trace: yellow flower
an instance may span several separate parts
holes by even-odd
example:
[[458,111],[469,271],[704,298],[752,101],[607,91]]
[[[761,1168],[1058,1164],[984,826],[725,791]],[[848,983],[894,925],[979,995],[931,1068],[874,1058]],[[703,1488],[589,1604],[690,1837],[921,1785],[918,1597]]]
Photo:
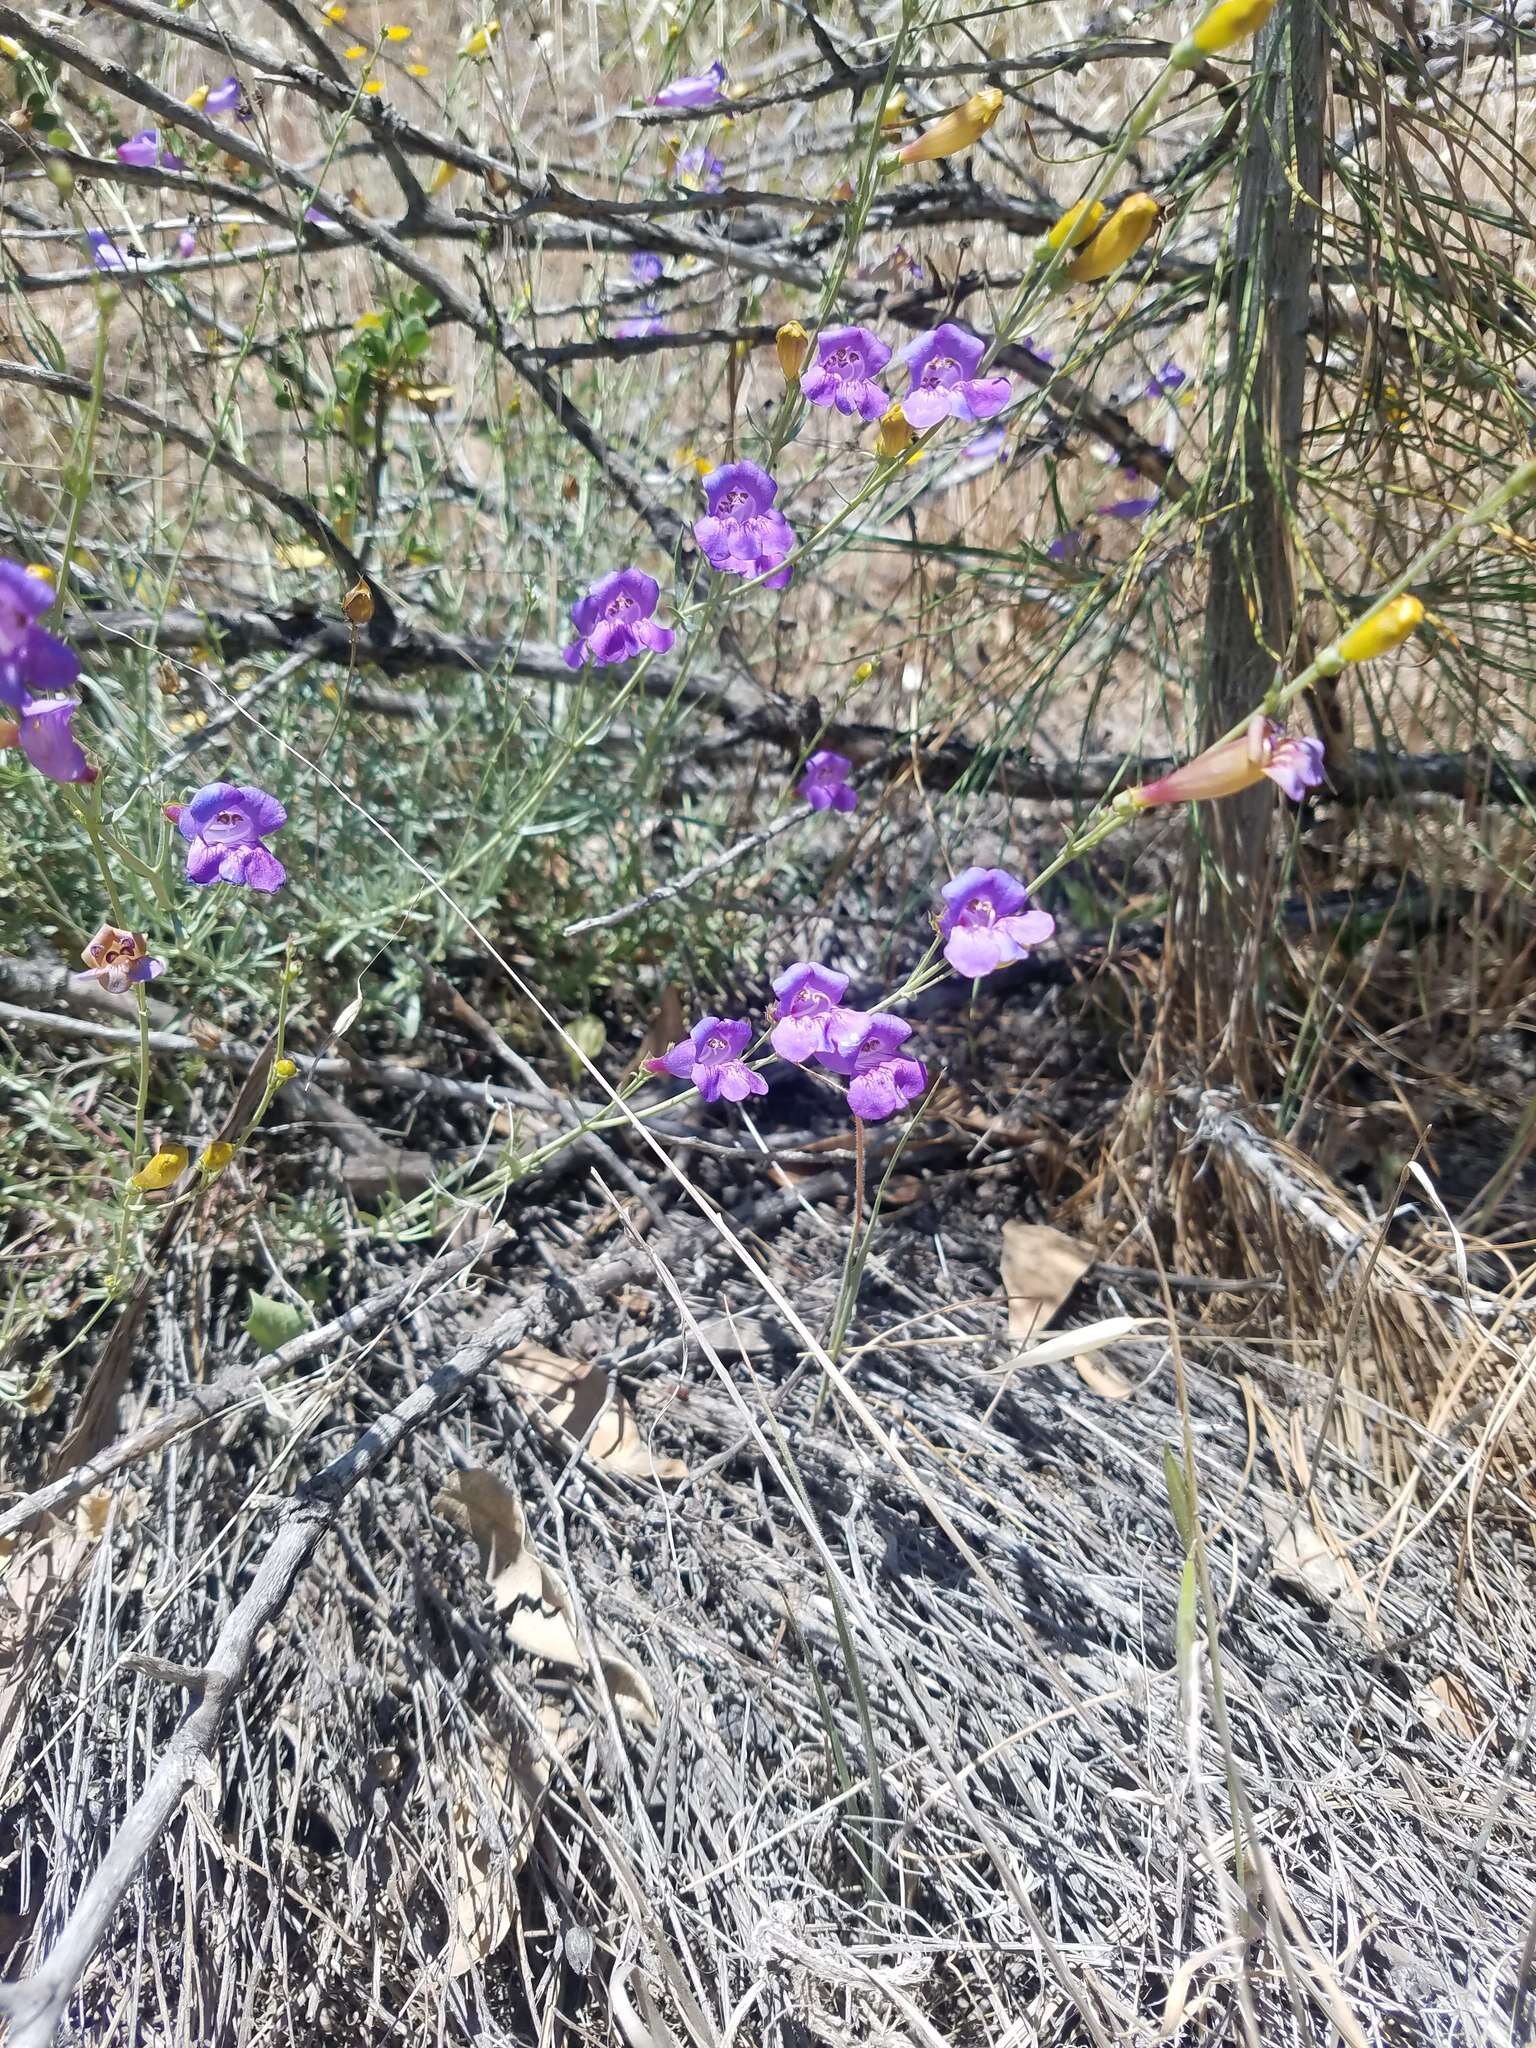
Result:
[[368,79],[361,88],[364,95],[372,96],[380,94],[384,90],[383,81],[376,79]]
[[206,84],[198,86],[186,99],[185,103],[189,108],[200,111],[204,107],[210,92],[210,87]]
[[199,1165],[203,1173],[211,1178],[223,1172],[235,1157],[235,1149],[233,1145],[223,1140],[214,1140],[200,1154]]
[[951,156],[973,145],[995,123],[1004,103],[1004,94],[996,87],[988,87],[972,95],[963,105],[948,112],[932,127],[908,143],[896,153],[898,162],[907,164]]
[[347,48],[344,53],[345,58],[350,61],[358,61],[365,58],[370,54],[367,46],[359,43],[355,43]]
[[272,1074],[280,1081],[286,1081],[296,1076],[298,1072],[297,1064],[291,1059],[285,1056],[273,1061]]
[[50,565],[42,563],[27,563],[26,568],[26,573],[39,579],[50,586],[54,585],[56,581],[55,573]]
[[793,383],[798,380],[809,346],[809,335],[798,321],[790,321],[780,326],[775,337],[775,348],[779,364],[786,383]]
[[159,1149],[137,1172],[130,1176],[129,1185],[144,1192],[162,1191],[172,1186],[185,1170],[188,1160],[187,1150],[179,1144]]
[[1139,192],[1126,197],[1066,268],[1066,276],[1077,282],[1093,282],[1107,277],[1132,257],[1151,234],[1159,217],[1158,203],[1148,194]]
[[22,54],[21,47],[9,36],[0,36],[0,51],[9,61],[20,61]]
[[423,63],[413,62],[405,67],[409,76],[417,78],[424,78],[430,75],[430,67]]
[[347,16],[347,6],[344,0],[332,0],[332,4],[327,5],[322,9],[323,17],[334,26],[340,26],[345,23]]
[[354,325],[358,331],[382,330],[386,324],[382,315],[376,311],[371,310],[359,316]]
[[492,43],[500,31],[500,21],[493,19],[475,30],[462,47],[461,54],[470,58],[481,59],[489,55]]
[[1338,653],[1344,662],[1355,662],[1373,659],[1398,648],[1424,620],[1424,606],[1417,597],[1406,594],[1393,599],[1365,614],[1338,643]]
[[890,460],[902,455],[916,438],[899,402],[891,405],[881,418],[875,440],[876,454],[883,459]]
[[429,192],[434,195],[444,190],[458,174],[458,166],[444,162],[439,164],[430,181]]
[[383,31],[385,40],[390,42],[399,43],[409,40],[413,34],[410,27],[402,25],[389,25]]
[[1277,0],[1218,0],[1173,51],[1171,61],[1187,69],[1200,56],[1218,53],[1256,33],[1265,24]]
[[1081,201],[1063,213],[1046,235],[1046,240],[1050,248],[1057,251],[1077,247],[1095,234],[1104,219],[1105,207],[1100,200]]

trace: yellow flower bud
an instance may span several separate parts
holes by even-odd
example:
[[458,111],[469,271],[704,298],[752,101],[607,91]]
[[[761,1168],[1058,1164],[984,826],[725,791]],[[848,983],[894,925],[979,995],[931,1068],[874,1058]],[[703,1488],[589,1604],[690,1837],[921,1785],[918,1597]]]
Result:
[[1424,620],[1424,606],[1417,597],[1405,594],[1391,600],[1364,615],[1339,642],[1338,651],[1344,662],[1355,662],[1373,659],[1398,648]]
[[1104,220],[1105,208],[1101,200],[1081,201],[1063,213],[1046,235],[1046,240],[1051,249],[1058,250],[1077,247],[1094,235]]
[[908,99],[906,92],[899,89],[887,98],[881,112],[880,123],[883,128],[895,128],[901,125],[907,111]]
[[796,320],[781,325],[776,334],[775,347],[778,361],[786,383],[793,383],[797,381],[809,348],[809,336],[803,326]]
[[1127,197],[1096,232],[1067,267],[1066,275],[1076,282],[1092,282],[1106,278],[1132,257],[1152,233],[1159,216],[1158,203],[1148,194],[1140,191]]
[[916,438],[899,402],[891,405],[881,418],[875,440],[876,454],[883,459],[889,460],[901,456]]
[[445,189],[459,173],[459,167],[451,163],[442,162],[438,166],[431,179],[428,190],[433,196]]
[[273,1075],[280,1081],[286,1081],[295,1077],[298,1071],[297,1065],[291,1058],[281,1057],[274,1061],[272,1069]]
[[500,20],[492,20],[473,31],[462,48],[461,54],[469,58],[482,59],[489,55],[493,40],[500,32]]
[[192,110],[199,111],[203,109],[209,96],[210,88],[206,83],[194,89],[187,97],[184,103]]
[[1263,26],[1276,5],[1276,0],[1218,0],[1176,47],[1171,60],[1186,69],[1201,56],[1221,52],[1254,34]]
[[210,1143],[200,1155],[199,1166],[203,1173],[211,1178],[223,1172],[235,1157],[235,1147],[222,1139]]
[[129,1185],[144,1192],[162,1191],[172,1186],[185,1170],[189,1155],[183,1146],[173,1145],[158,1150],[137,1172],[130,1176]]
[[933,126],[897,151],[897,161],[906,164],[948,157],[972,146],[995,122],[1004,104],[1004,94],[993,86],[976,92],[961,106],[947,113]]

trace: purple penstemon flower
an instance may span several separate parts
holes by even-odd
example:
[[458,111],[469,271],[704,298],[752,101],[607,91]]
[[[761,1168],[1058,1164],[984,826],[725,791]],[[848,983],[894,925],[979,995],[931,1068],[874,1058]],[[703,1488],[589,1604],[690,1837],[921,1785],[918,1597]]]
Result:
[[707,109],[716,105],[725,97],[726,72],[723,63],[717,59],[705,73],[682,76],[671,81],[652,97],[650,104],[669,110],[692,110]]
[[909,423],[921,433],[948,416],[975,422],[994,416],[1009,402],[1012,384],[1006,375],[977,376],[986,347],[980,338],[947,321],[903,349],[901,360],[910,372],[911,389],[900,403]]
[[137,132],[126,141],[117,146],[116,155],[121,162],[132,167],[180,170],[185,168],[184,162],[162,141],[160,131],[152,127]]
[[832,750],[822,749],[812,754],[807,760],[804,777],[799,785],[799,793],[814,811],[833,809],[843,813],[853,812],[857,805],[857,795],[847,782],[852,766],[850,759]]
[[654,622],[660,587],[654,578],[634,567],[613,571],[598,580],[573,604],[571,615],[579,636],[564,649],[565,664],[574,669],[588,662],[598,666],[634,659],[645,649],[664,654],[674,644],[675,632]]
[[848,1079],[847,1101],[853,1114],[866,1121],[882,1121],[922,1094],[929,1083],[925,1064],[902,1051],[913,1029],[909,1022],[891,1014],[840,1010],[827,1028],[828,1048],[816,1056],[828,1071]]
[[1172,398],[1188,381],[1188,374],[1172,359],[1168,359],[1160,370],[1154,374],[1145,387],[1143,395],[1148,398]]
[[779,572],[766,577],[766,587],[775,590],[789,584],[793,570],[778,568],[795,547],[795,537],[785,518],[775,507],[778,485],[764,470],[749,461],[724,464],[705,477],[706,514],[694,523],[694,538],[716,571],[754,578],[772,569]]
[[663,1057],[646,1059],[647,1070],[692,1082],[703,1101],[712,1102],[722,1098],[733,1102],[768,1093],[766,1081],[746,1065],[742,1057],[753,1035],[749,1021],[706,1016],[694,1025],[688,1036],[671,1047]]
[[247,886],[265,894],[277,891],[286,880],[286,870],[262,841],[285,825],[287,813],[281,802],[257,786],[216,782],[200,788],[185,806],[167,806],[167,812],[188,844],[186,875],[191,883],[203,887],[219,881]]
[[71,978],[77,982],[94,981],[107,992],[122,993],[130,986],[158,978],[165,970],[165,961],[149,956],[147,939],[131,931],[104,923],[83,949],[81,956],[87,963],[85,971],[73,974]]
[[641,285],[649,285],[659,280],[663,273],[664,265],[662,257],[655,252],[639,250],[631,254],[629,266],[632,275]]
[[867,423],[881,418],[890,403],[889,396],[875,380],[891,359],[890,348],[867,328],[854,325],[823,330],[816,339],[817,362],[801,371],[800,390],[809,403],[818,406],[833,406],[845,416],[856,414]]
[[1046,557],[1056,563],[1073,563],[1081,559],[1087,551],[1087,538],[1080,528],[1072,528],[1057,536],[1045,549]]
[[775,978],[772,984],[777,1001],[770,1041],[776,1054],[798,1066],[829,1051],[828,1027],[844,1014],[839,1006],[850,977],[812,962],[796,961]]
[[198,252],[198,239],[195,231],[189,228],[181,231],[177,238],[176,251],[179,258],[189,259]]
[[204,111],[213,116],[219,116],[239,110],[242,100],[242,88],[238,77],[231,74],[209,90],[203,102]]
[[93,783],[98,772],[91,767],[72,731],[72,720],[80,708],[78,699],[66,696],[39,699],[20,689],[14,697],[0,681],[0,751],[18,748],[34,768],[51,780],[63,784]]
[[134,267],[136,259],[124,253],[106,230],[89,229],[86,235],[92,262],[97,270],[110,273],[125,272]]
[[647,338],[668,335],[671,331],[660,316],[659,306],[652,302],[644,302],[636,313],[618,322],[613,329],[613,338],[622,340]]
[[1137,786],[1131,793],[1141,806],[1184,801],[1208,801],[1235,794],[1268,777],[1293,801],[1300,801],[1324,780],[1326,763],[1323,745],[1315,738],[1292,735],[1262,714],[1256,714],[1243,735],[1220,743],[1150,783]]
[[709,193],[719,192],[723,187],[725,180],[725,165],[703,144],[687,148],[678,156],[676,170],[677,179],[685,189]]
[[964,978],[977,979],[1026,956],[1027,952],[1049,939],[1056,926],[1051,914],[1028,908],[1028,894],[1024,884],[1004,870],[971,867],[942,889],[945,907],[938,922],[945,959]]

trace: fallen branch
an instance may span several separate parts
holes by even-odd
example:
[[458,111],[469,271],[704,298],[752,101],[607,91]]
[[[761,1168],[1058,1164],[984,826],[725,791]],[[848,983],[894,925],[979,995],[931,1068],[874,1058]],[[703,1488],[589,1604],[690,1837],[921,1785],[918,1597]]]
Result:
[[532,1300],[518,1303],[458,1351],[279,1508],[274,1529],[249,1587],[220,1630],[204,1667],[188,1679],[202,1694],[165,1748],[42,1964],[30,1978],[0,1988],[0,2011],[10,2016],[9,2048],[50,2048],[67,2006],[136,1876],[209,1766],[230,1708],[248,1682],[258,1642],[286,1605],[300,1574],[336,1520],[342,1504],[413,1432],[442,1416],[502,1353],[531,1338],[549,1338],[642,1268],[634,1255],[625,1253],[590,1274],[580,1294],[564,1276],[551,1280]]

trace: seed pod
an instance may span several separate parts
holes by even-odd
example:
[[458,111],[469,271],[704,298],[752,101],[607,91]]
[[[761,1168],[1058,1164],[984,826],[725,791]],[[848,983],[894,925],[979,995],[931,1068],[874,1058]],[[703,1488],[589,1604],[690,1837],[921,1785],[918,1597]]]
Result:
[[343,601],[344,614],[349,623],[355,627],[365,625],[373,618],[375,608],[373,594],[364,580],[360,579],[347,591]]

